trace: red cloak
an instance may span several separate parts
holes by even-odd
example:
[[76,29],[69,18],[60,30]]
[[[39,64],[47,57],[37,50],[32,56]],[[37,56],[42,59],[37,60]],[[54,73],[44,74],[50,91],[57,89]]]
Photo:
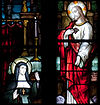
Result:
[[[76,59],[77,55],[80,45],[81,44],[77,43],[69,42],[69,44],[65,49],[64,47],[64,43],[62,42],[58,42],[59,50],[59,51],[61,55],[60,54],[61,64],[60,62],[61,68],[60,73],[63,80],[66,81],[67,78],[68,82],[68,89],[71,93],[78,104],[88,104],[89,100],[88,101],[89,97],[88,85],[89,81],[88,68],[88,62],[90,62],[90,60],[87,60],[84,66],[84,68],[76,67],[75,64]],[[59,41],[60,40],[63,40],[64,39],[64,35],[65,31],[68,29],[73,28],[74,24],[74,22],[71,22],[67,28],[66,29],[66,30],[63,30],[62,30],[58,36]],[[73,38],[70,34],[69,36],[69,40],[73,40]],[[91,53],[93,53],[94,49],[95,48],[92,48]]]

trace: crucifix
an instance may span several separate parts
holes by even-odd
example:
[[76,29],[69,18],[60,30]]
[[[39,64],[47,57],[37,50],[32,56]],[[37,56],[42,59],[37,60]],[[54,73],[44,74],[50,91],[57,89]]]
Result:
[[23,96],[25,93],[25,89],[23,87],[22,92]]
[[[24,46],[23,51],[21,55],[24,56],[28,56],[28,53],[26,48],[26,44],[27,40],[26,42],[26,36],[27,26],[28,20],[24,20],[23,22],[24,28]],[[24,14],[24,16],[26,12],[27,14],[27,11],[26,0],[23,1],[23,6],[22,11]],[[21,17],[22,19],[22,16]],[[24,17],[24,19],[25,19],[25,18]]]

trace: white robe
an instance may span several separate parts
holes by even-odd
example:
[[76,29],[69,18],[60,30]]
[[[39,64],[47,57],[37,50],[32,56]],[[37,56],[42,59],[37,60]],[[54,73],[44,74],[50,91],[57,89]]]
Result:
[[[73,29],[74,28],[76,28],[80,30],[75,34],[74,32],[73,35],[74,39],[79,40],[77,39],[82,40],[88,40],[92,39],[93,35],[93,32],[92,27],[90,23],[86,22],[86,23],[80,26],[74,25]],[[84,63],[87,59],[88,59],[89,55],[90,52],[92,47],[91,42],[80,42],[80,47],[78,53],[78,54],[82,59]]]
[[[92,27],[90,23],[87,22],[82,25],[78,25],[80,26],[77,25],[74,25],[73,29],[76,28],[79,30],[76,34],[74,33],[73,32],[73,37],[75,40],[91,40],[93,36],[93,32]],[[82,58],[81,64],[86,63],[84,62],[88,59],[89,55],[90,52],[92,47],[91,42],[82,42],[80,41],[80,47],[78,51],[78,54],[76,54]],[[64,47],[66,48],[68,46],[68,42],[64,42]],[[66,33],[64,36],[65,41],[67,39],[68,41],[68,37],[69,36],[65,37]]]

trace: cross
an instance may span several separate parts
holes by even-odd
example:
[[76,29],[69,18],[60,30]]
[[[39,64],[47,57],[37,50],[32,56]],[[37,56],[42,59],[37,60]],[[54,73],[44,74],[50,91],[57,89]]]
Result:
[[24,96],[25,93],[25,89],[23,87],[22,92]]

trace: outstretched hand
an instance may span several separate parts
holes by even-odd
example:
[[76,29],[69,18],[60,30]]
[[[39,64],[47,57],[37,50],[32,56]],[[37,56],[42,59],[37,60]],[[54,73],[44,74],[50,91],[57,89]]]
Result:
[[76,60],[75,65],[80,67],[81,69],[84,65],[84,62],[82,61],[80,56],[77,56]]
[[75,64],[76,66],[80,66],[79,65],[81,61],[81,60],[80,56],[77,56]]
[[17,92],[17,88],[13,93],[13,99],[16,99],[17,98],[19,94]]
[[35,77],[37,81],[40,81],[39,73],[37,72],[35,72]]

